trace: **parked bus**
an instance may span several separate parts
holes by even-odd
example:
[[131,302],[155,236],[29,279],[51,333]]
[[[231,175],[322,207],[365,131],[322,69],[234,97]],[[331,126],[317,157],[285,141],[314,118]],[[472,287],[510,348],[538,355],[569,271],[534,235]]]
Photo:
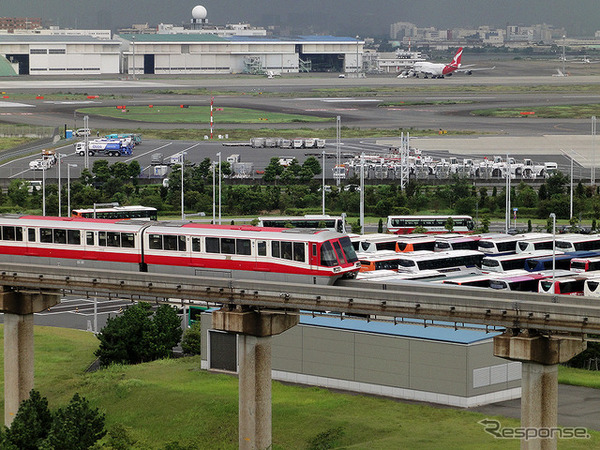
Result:
[[554,281],[550,279],[539,280],[538,293],[569,295],[584,295],[585,283],[588,277],[580,276],[576,276],[574,277],[565,277],[555,278]]
[[600,255],[599,257],[581,258],[574,258],[571,260],[570,271],[579,273],[584,272],[595,271],[600,270]]
[[489,236],[483,236],[478,243],[478,250],[488,255],[498,256],[516,253],[517,243],[521,241],[528,241],[543,238],[553,237],[551,234],[543,233],[527,233],[529,234],[513,235],[515,236],[505,235],[487,237]]
[[556,248],[561,251],[565,252],[582,251],[600,251],[600,234],[589,235],[571,234],[568,235],[557,237],[556,242]]
[[478,243],[482,236],[477,235],[465,236],[452,236],[448,237],[441,235],[443,236],[436,236],[435,241],[434,251],[466,250],[478,250]]
[[401,234],[410,234],[418,227],[424,227],[427,233],[444,233],[449,231],[446,227],[448,219],[451,218],[453,222],[453,228],[452,232],[461,233],[471,233],[474,229],[474,223],[471,216],[457,216],[453,215],[449,216],[402,215],[404,216],[388,216],[386,225],[388,233]]
[[341,216],[319,215],[307,215],[303,216],[271,216],[259,217],[258,227],[292,228],[313,228],[317,229],[324,228],[341,233],[346,233],[347,227],[345,217]]
[[481,263],[483,255],[479,251],[461,250],[455,251],[412,254],[407,253],[399,256],[399,263],[398,268],[399,272],[410,272],[414,273],[425,270],[437,270],[441,272],[466,272],[470,270],[476,270]]
[[522,240],[517,241],[516,249],[516,253],[531,253],[535,251],[546,250],[552,250],[554,246],[554,241],[552,236],[547,237],[539,238],[534,239]]
[[489,274],[471,274],[463,276],[442,280],[442,284],[446,284],[458,286],[482,287],[487,288],[489,287],[491,278]]
[[350,235],[349,237],[356,252],[366,253],[370,253],[383,250],[390,250],[396,252],[397,248],[398,237],[382,233],[371,233],[373,234],[357,235]]
[[364,272],[382,270],[387,270],[398,271],[398,254],[394,251],[383,250],[378,252],[363,254],[357,254],[358,257],[361,264],[360,272]]
[[435,245],[435,236],[422,235],[406,235],[397,237],[397,244],[396,251],[401,252],[430,251],[434,251]]
[[537,292],[538,288],[538,284],[540,280],[544,279],[548,276],[536,273],[530,273],[525,275],[517,275],[502,277],[497,277],[490,280],[489,287],[493,289],[503,289],[513,291]]
[[120,206],[96,208],[74,209],[70,212],[72,217],[107,219],[132,219],[153,220],[157,220],[157,209],[153,207],[147,207],[137,205],[139,206]]
[[[481,270],[485,272],[503,272],[514,269],[524,269],[527,260],[536,257],[552,256],[552,252],[541,251],[533,254],[510,254],[495,256],[485,256],[482,261],[481,266]],[[556,252],[557,256],[564,254],[561,252]]]
[[584,285],[584,290],[583,295],[586,296],[596,297],[600,297],[600,276],[596,276],[598,277],[589,278],[585,280]]
[[558,255],[554,257],[552,255],[548,256],[534,257],[527,259],[525,266],[525,270],[532,272],[537,272],[545,270],[552,270],[554,265],[554,269],[570,270],[572,258],[581,257],[591,257],[600,256],[597,252],[571,252]]
[[421,281],[437,281],[446,279],[448,275],[435,270],[426,270],[415,273],[400,273],[396,271],[383,269],[383,270],[359,272],[356,277],[357,280],[369,281],[385,283],[394,283],[401,280],[406,281],[414,280]]

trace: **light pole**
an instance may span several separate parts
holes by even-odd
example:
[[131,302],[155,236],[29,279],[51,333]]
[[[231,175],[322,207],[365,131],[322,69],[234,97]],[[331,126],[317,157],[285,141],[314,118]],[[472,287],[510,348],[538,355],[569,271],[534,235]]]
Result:
[[62,215],[62,211],[61,213],[62,208],[61,197],[61,160],[63,155],[59,153],[58,154],[58,165],[57,163],[58,169],[58,216],[61,217]]
[[184,159],[185,153],[183,152],[182,151],[180,160],[181,162],[181,219],[183,220],[185,219],[184,206]]
[[215,161],[211,162],[213,187],[212,192],[213,196],[212,211],[212,225],[216,224],[216,172]]
[[73,167],[77,167],[77,164],[67,164],[67,177],[68,181],[67,190],[67,196],[68,206],[67,216],[68,218],[71,214],[71,206],[70,185],[70,168]]
[[87,132],[88,129],[89,131],[89,116],[85,115],[83,119],[84,125],[84,147],[85,151],[84,156],[84,165],[85,169],[89,169],[89,147],[88,149],[89,141],[89,136]]
[[555,279],[556,257],[556,214],[554,213],[550,213],[549,217],[552,218],[553,222],[553,244],[552,265],[552,282],[553,290],[555,289],[554,286]]
[[219,192],[218,213],[219,221],[219,225],[221,225],[221,214],[222,208],[221,210],[222,202],[221,194],[222,192],[222,167],[221,156],[221,152],[219,152],[218,154],[217,152],[218,160],[219,182],[218,186]]
[[595,148],[596,126],[596,116],[592,116],[591,118],[592,128],[591,135],[592,133],[592,158],[591,179],[591,185],[594,186],[595,184],[595,163],[596,165],[595,156],[595,152],[596,148]]
[[573,158],[572,153],[571,153],[570,178],[570,221],[572,220],[573,216]]
[[322,155],[323,162],[322,166],[322,214],[325,215],[325,150],[323,150]]
[[[340,138],[341,140],[341,116],[337,116],[336,119],[336,162],[335,169],[339,168],[341,161]],[[339,187],[341,183],[341,179],[335,171],[333,173],[336,180],[336,185]]]
[[43,173],[42,180],[42,197],[43,195],[42,202],[42,216],[46,216],[46,199],[45,190],[46,172],[46,168],[42,166],[42,175]]
[[365,189],[364,182],[364,172],[365,156],[364,151],[361,155],[361,159],[360,182],[361,183],[360,190],[360,217],[359,217],[361,229],[361,234],[364,235],[364,193]]

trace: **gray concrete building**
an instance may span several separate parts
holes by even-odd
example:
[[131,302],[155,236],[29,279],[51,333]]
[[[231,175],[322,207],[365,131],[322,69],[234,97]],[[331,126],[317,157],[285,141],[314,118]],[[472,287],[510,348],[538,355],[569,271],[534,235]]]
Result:
[[[494,357],[492,339],[496,333],[448,328],[426,327],[416,324],[396,324],[327,317],[302,316],[298,325],[272,339],[272,378],[276,380],[411,400],[415,400],[462,407],[471,407],[520,397],[521,364]],[[211,314],[203,314],[202,369],[237,372],[237,335],[211,330]]]

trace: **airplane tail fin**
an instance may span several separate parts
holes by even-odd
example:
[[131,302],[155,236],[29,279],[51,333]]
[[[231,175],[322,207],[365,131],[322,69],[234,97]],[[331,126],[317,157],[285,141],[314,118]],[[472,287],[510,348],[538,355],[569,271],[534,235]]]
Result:
[[450,66],[455,68],[459,68],[461,64],[462,53],[463,51],[463,47],[460,47],[454,57],[450,65]]

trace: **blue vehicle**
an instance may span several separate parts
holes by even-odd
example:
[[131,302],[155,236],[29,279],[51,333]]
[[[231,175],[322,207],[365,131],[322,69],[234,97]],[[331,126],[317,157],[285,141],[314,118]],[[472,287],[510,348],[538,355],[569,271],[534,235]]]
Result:
[[109,134],[104,136],[105,138],[112,139],[131,139],[131,142],[132,140],[134,146],[142,143],[142,136],[141,134],[131,133],[112,133],[114,134]]
[[[555,261],[555,270],[570,270],[571,260],[575,258],[588,258],[600,256],[600,253],[596,252],[582,251],[577,252],[570,252],[556,255],[554,259]],[[524,269],[530,272],[536,272],[548,270],[553,270],[553,256],[543,256],[541,257],[535,257],[526,260]]]

